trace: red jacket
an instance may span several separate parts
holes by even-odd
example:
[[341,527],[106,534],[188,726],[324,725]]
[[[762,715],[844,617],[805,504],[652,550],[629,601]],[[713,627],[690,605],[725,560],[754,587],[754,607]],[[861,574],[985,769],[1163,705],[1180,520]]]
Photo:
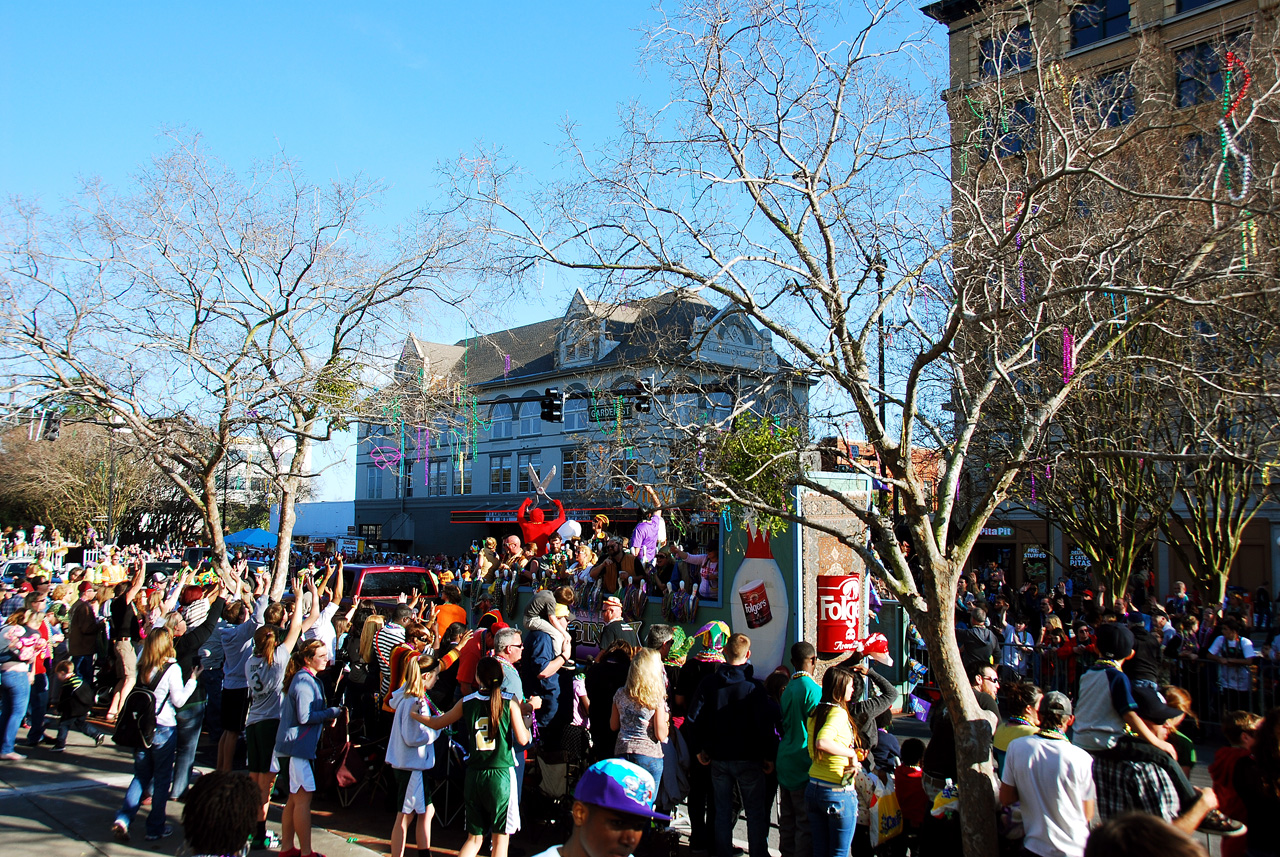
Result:
[[923,826],[931,810],[931,805],[924,792],[922,783],[923,771],[918,767],[898,766],[895,771],[895,791],[907,825],[917,828]]

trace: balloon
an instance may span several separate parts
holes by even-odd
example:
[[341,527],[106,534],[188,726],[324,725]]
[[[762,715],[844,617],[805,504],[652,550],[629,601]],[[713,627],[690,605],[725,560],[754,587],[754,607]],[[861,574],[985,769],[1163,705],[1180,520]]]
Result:
[[561,538],[566,541],[580,537],[582,533],[582,528],[580,523],[575,520],[569,520],[562,524],[557,531]]

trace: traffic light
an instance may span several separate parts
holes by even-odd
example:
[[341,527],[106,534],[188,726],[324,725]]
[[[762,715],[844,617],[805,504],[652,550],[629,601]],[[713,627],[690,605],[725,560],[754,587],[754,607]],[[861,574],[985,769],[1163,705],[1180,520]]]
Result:
[[646,414],[651,412],[652,404],[652,389],[649,381],[641,380],[637,382],[638,391],[634,400],[634,412],[640,414]]
[[546,388],[544,396],[541,401],[541,418],[542,422],[559,423],[563,422],[564,396],[557,388]]
[[57,441],[60,435],[62,417],[62,413],[58,411],[53,411],[48,413],[42,431],[42,439],[51,442]]

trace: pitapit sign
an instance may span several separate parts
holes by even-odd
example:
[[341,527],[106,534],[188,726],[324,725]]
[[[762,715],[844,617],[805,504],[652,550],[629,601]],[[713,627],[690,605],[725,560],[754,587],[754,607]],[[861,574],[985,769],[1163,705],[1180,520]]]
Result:
[[1013,537],[1013,528],[1010,526],[991,526],[982,528],[980,532],[980,536],[988,537],[1007,538]]

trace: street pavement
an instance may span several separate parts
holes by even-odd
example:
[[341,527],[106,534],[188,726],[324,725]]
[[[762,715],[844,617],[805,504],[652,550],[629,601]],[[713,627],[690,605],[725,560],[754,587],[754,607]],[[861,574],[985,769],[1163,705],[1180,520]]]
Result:
[[[115,843],[110,827],[132,773],[131,755],[107,741],[99,748],[83,735],[72,733],[65,753],[54,753],[46,747],[20,750],[29,757],[25,762],[0,762],[0,855],[39,855],[43,857],[86,857],[90,855],[175,854],[182,845],[181,803],[170,801],[167,812],[175,835],[159,842],[147,843],[143,840],[144,806],[134,824],[130,844]],[[345,807],[333,797],[317,796],[314,806],[314,849],[328,857],[359,857],[389,853],[388,838],[395,815],[388,793],[368,788]],[[563,839],[564,830],[549,823],[547,812],[526,812],[524,830],[512,838],[511,857],[528,857]],[[433,825],[432,851],[454,856],[463,839],[460,815],[446,827],[438,821]],[[893,732],[900,737],[928,738],[928,728],[911,717],[897,717]],[[1212,759],[1214,746],[1199,746],[1199,761],[1190,778],[1197,787],[1209,787],[1207,765]],[[678,853],[687,854],[687,822],[683,816],[674,825],[683,835]],[[1212,856],[1219,857],[1219,836],[1200,837]],[[279,805],[273,803],[269,819],[270,828],[279,832]],[[739,846],[746,847],[745,821],[740,820],[734,838]],[[778,838],[776,824],[770,831],[770,851],[776,857]]]
[[[115,842],[110,828],[132,774],[132,756],[107,741],[99,748],[83,734],[71,733],[66,752],[54,753],[46,747],[18,749],[29,757],[24,762],[0,762],[0,854],[48,857],[86,857],[93,854],[120,857],[136,854],[175,854],[183,843],[181,821],[182,803],[169,802],[167,815],[176,832],[170,838],[150,843],[144,841],[144,820],[149,807],[142,807],[131,829],[132,842],[125,844]],[[342,837],[320,830],[317,822],[313,848],[329,857],[367,857],[369,850]],[[278,833],[279,806],[273,806],[271,825]]]

